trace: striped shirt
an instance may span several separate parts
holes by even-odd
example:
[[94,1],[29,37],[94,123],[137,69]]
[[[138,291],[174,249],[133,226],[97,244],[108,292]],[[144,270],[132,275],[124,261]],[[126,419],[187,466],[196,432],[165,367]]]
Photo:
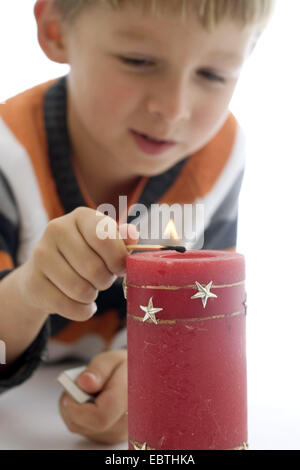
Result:
[[[66,117],[67,86],[66,77],[37,86],[15,97],[0,105],[0,281],[16,267],[21,265],[30,258],[49,221],[68,213],[81,206],[97,208],[88,196],[72,157]],[[141,177],[136,188],[128,198],[128,207],[143,203],[149,210],[141,221],[141,225],[149,219],[153,205],[170,204],[191,204],[195,207],[201,203],[204,208],[203,228],[196,233],[192,241],[187,242],[188,248],[201,249],[230,249],[235,247],[237,230],[238,198],[244,171],[245,146],[242,131],[233,115],[229,114],[225,123],[218,133],[205,147],[185,158],[162,174],[152,177]],[[126,304],[120,278],[108,289],[100,293],[97,299],[98,310],[94,317],[84,323],[71,321],[55,314],[49,316],[36,339],[15,363],[8,376],[0,379],[0,393],[20,384],[30,377],[41,361],[51,363],[73,357],[87,362],[96,354],[109,348],[126,347]],[[130,211],[127,215],[127,223],[135,219]]]

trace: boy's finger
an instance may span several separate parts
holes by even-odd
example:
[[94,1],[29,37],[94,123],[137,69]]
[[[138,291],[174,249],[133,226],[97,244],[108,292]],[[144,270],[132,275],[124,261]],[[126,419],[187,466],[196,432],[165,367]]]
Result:
[[[80,405],[75,402],[65,391],[61,396],[59,402],[59,410],[62,417],[65,423],[68,428],[72,433],[83,434],[86,428],[81,426],[75,422],[76,420],[77,410]],[[74,422],[73,417],[76,417]]]
[[[136,245],[139,239],[139,232],[134,224],[123,224],[121,225],[120,225],[118,230],[120,235],[124,240],[126,245]],[[129,250],[131,251],[128,251],[128,254],[132,253],[133,250]]]
[[81,389],[90,394],[94,394],[100,391],[102,387],[102,382],[99,376],[94,373],[89,371],[90,370],[86,370],[77,377],[75,382]]
[[78,376],[76,380],[76,384],[81,388],[88,393],[94,394],[100,391],[104,385],[108,380],[111,376],[116,368],[122,361],[126,359],[127,355],[127,351],[114,351],[106,352],[102,353],[94,357],[84,372]]
[[120,235],[122,239],[126,240],[129,245],[131,242],[136,243],[139,238],[139,232],[134,224],[123,224],[119,226],[118,230]]
[[50,282],[66,296],[70,299],[85,304],[89,304],[95,301],[98,295],[98,290],[85,279],[81,277],[65,259],[60,253],[55,253],[54,257],[44,267],[43,271]]
[[44,275],[40,279],[39,286],[40,292],[47,292],[49,300],[51,298],[51,306],[49,302],[44,302],[45,299],[37,298],[37,302],[39,302],[39,305],[46,309],[49,314],[56,312],[62,316],[71,320],[80,321],[87,321],[96,313],[97,309],[97,304],[93,302],[89,304],[80,303],[71,299],[64,294]]
[[56,241],[58,250],[61,252],[66,260],[79,275],[86,280],[99,291],[109,287],[113,281],[112,275],[107,270],[104,263],[97,253],[88,245],[78,229],[74,221],[67,235],[68,236],[61,236]]
[[127,408],[127,367],[125,363],[119,365],[111,380],[95,400],[94,404],[89,403],[85,404],[69,403],[69,414],[73,422],[77,425],[88,430],[99,433],[105,432],[114,426],[126,412]]
[[116,420],[120,418],[125,412],[128,408],[128,401],[127,390],[128,386],[127,381],[127,362],[122,362],[124,363],[119,364],[110,378],[103,390],[95,399],[95,403],[99,409],[101,409],[103,414],[112,414],[109,408],[112,408]]
[[122,276],[126,269],[126,260],[127,252],[126,248],[122,242],[118,237],[117,223],[109,217],[87,208],[78,208],[73,212],[73,216],[76,221],[77,228],[87,243],[100,257],[104,263],[108,271],[112,274]]

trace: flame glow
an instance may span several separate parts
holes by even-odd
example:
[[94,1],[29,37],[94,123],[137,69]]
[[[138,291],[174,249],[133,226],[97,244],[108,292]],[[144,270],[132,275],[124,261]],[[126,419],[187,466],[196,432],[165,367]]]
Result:
[[178,235],[176,229],[173,219],[170,219],[170,220],[167,225],[163,235],[163,238],[167,238],[173,240],[180,240]]

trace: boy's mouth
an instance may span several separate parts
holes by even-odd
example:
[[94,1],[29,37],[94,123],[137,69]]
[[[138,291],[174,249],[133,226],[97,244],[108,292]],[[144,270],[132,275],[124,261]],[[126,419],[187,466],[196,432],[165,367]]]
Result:
[[174,144],[177,142],[167,140],[163,140],[157,139],[153,137],[146,134],[136,132],[137,131],[133,131],[140,135],[151,142],[154,142],[158,144]]
[[173,141],[159,140],[151,136],[132,130],[130,131],[133,136],[135,141],[138,146],[143,152],[151,155],[155,155],[160,154],[168,150],[173,147],[177,143]]

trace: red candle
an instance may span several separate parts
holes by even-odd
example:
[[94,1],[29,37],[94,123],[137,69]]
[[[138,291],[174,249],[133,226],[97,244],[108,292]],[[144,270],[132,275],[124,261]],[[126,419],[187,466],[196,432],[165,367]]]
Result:
[[128,345],[128,403],[129,449],[181,450],[246,448],[247,436],[246,363],[245,344],[245,324],[246,306],[244,257],[238,253],[217,251],[189,251],[183,254],[167,251],[165,252],[137,253],[127,257],[127,323]]

